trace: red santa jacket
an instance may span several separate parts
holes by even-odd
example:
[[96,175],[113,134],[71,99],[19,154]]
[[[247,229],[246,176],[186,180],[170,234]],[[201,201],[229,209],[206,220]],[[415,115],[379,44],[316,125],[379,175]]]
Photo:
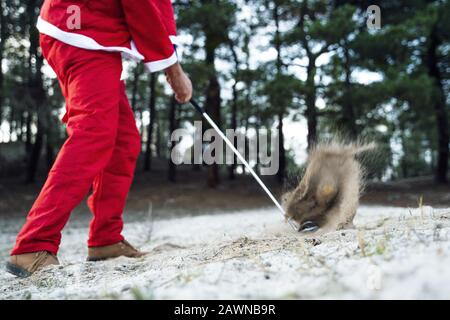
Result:
[[143,61],[151,72],[162,70],[177,62],[177,57],[174,47],[176,43],[176,27],[171,0],[45,0],[38,20],[37,27],[40,32],[70,45],[90,50],[96,50],[117,51],[128,57]]

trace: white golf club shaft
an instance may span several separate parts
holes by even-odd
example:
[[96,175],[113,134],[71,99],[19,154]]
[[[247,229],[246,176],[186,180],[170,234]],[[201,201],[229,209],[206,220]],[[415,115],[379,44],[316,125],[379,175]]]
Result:
[[[248,170],[273,202],[279,210],[281,214],[284,219],[286,218],[285,211],[281,205],[273,195],[271,192],[256,173],[246,160],[236,148],[233,143],[229,140],[215,123],[203,109],[197,105],[196,101],[190,101],[194,106],[202,115],[225,142],[235,154]],[[294,230],[298,231],[297,227],[289,218],[287,221]]]

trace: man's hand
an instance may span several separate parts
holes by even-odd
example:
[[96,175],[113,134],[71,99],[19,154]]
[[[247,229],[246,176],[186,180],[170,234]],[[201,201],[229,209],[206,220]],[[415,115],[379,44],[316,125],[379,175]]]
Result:
[[165,70],[166,78],[169,84],[174,91],[176,100],[180,103],[185,103],[189,102],[192,97],[192,84],[190,80],[184,72],[179,63],[176,63]]

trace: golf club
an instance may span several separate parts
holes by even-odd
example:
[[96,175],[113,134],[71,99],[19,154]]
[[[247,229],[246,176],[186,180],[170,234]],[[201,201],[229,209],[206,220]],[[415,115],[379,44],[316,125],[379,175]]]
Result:
[[[271,192],[260,178],[245,159],[230,140],[229,140],[215,123],[206,112],[205,109],[200,106],[195,100],[191,99],[190,102],[195,108],[207,121],[211,126],[219,135],[225,142],[244,165],[247,169],[252,175],[276,206],[279,210],[283,218],[286,220],[285,211],[281,205],[273,195]],[[299,228],[291,219],[287,219],[287,221],[292,228],[298,232]]]

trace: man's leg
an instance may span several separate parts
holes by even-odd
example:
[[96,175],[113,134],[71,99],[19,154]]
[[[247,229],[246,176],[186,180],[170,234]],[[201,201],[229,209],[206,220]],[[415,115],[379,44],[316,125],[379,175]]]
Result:
[[93,192],[88,200],[88,204],[93,214],[93,218],[90,225],[90,231],[88,243],[88,247],[95,247],[108,246],[125,240],[121,234],[123,226],[122,214],[123,214],[127,196],[133,180],[136,163],[138,157],[141,149],[141,144],[139,132],[136,126],[134,115],[125,92],[125,86],[123,82],[120,91],[119,124],[113,154],[107,166],[95,179],[93,186]]
[[69,137],[63,146],[48,176],[46,183],[28,215],[27,220],[17,238],[16,245],[10,255],[16,255],[33,252],[46,251],[56,254],[60,243],[62,229],[66,224],[70,214],[74,207],[79,204],[88,192],[96,176],[103,170],[110,160],[114,149],[118,125],[120,96],[120,76],[122,68],[120,55],[102,52],[82,50],[57,42],[50,50],[51,56],[49,60],[62,82],[67,95],[68,117],[67,129]]

